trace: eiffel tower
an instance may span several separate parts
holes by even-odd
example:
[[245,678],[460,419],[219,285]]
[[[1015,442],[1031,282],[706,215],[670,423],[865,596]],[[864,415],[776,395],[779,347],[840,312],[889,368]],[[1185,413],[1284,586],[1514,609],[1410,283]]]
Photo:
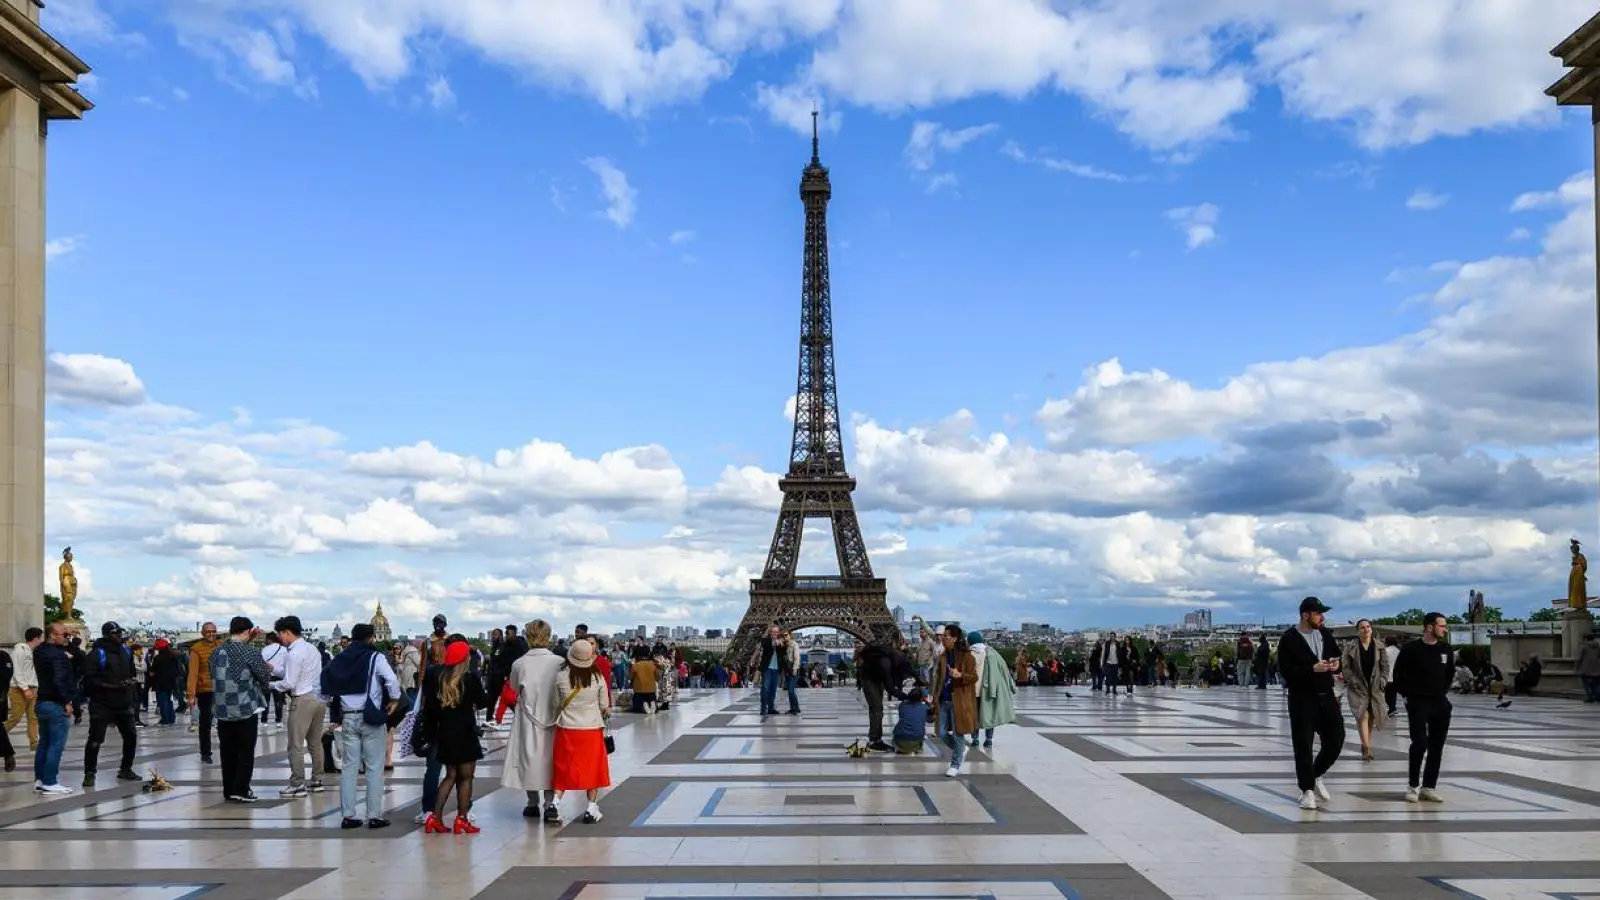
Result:
[[[762,576],[751,581],[750,605],[732,641],[726,658],[736,667],[748,665],[768,627],[775,623],[787,631],[807,627],[830,627],[868,641],[898,642],[898,630],[887,605],[886,580],[874,577],[852,500],[857,481],[846,471],[836,387],[826,222],[826,208],[832,194],[828,169],[820,163],[816,115],[813,111],[812,159],[801,175],[800,194],[805,212],[805,224],[799,369],[790,462],[787,474],[780,479],[783,502]],[[840,575],[836,577],[797,576],[796,571],[805,520],[823,517],[831,522]]]

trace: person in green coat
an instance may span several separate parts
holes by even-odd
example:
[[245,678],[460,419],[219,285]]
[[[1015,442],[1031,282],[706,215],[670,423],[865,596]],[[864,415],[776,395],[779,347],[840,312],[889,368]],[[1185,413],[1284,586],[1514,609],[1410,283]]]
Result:
[[[979,673],[977,688],[978,704],[978,727],[983,733],[983,747],[988,748],[993,746],[994,731],[998,726],[1015,722],[1014,698],[1016,690],[1009,668],[1001,654],[988,648],[981,633],[974,631],[968,637]],[[971,738],[971,746],[979,746],[978,733],[975,729]]]

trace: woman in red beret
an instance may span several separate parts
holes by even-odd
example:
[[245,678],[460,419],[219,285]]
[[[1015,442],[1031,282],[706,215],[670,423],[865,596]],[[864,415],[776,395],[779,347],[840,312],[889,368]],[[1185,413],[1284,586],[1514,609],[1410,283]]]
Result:
[[[425,677],[420,727],[424,743],[435,748],[444,773],[438,791],[434,809],[425,822],[425,833],[475,834],[481,830],[467,819],[472,797],[476,763],[484,756],[477,732],[479,711],[487,707],[490,699],[481,681],[469,673],[470,645],[463,639],[446,644],[443,655],[443,666],[430,669]],[[442,822],[444,808],[453,790],[456,794],[457,815],[450,830]]]

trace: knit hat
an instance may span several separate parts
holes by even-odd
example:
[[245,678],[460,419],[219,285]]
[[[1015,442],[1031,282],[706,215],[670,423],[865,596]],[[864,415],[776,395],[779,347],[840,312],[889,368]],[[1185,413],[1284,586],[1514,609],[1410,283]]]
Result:
[[470,655],[470,645],[465,642],[457,642],[448,645],[445,649],[443,660],[445,666],[456,666],[466,661]]
[[593,643],[587,640],[575,640],[569,649],[567,656],[567,663],[574,668],[589,668],[593,666],[595,659],[595,649]]
[[985,643],[985,639],[981,633],[977,631],[973,631],[968,634],[967,638],[969,645],[973,645]]

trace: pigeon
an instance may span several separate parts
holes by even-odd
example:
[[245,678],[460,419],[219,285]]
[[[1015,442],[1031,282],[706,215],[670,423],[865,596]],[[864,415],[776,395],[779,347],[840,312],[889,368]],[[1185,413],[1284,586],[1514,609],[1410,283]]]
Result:
[[1501,701],[1496,705],[1495,709],[1505,709],[1510,707],[1513,702],[1511,699],[1506,699]]

